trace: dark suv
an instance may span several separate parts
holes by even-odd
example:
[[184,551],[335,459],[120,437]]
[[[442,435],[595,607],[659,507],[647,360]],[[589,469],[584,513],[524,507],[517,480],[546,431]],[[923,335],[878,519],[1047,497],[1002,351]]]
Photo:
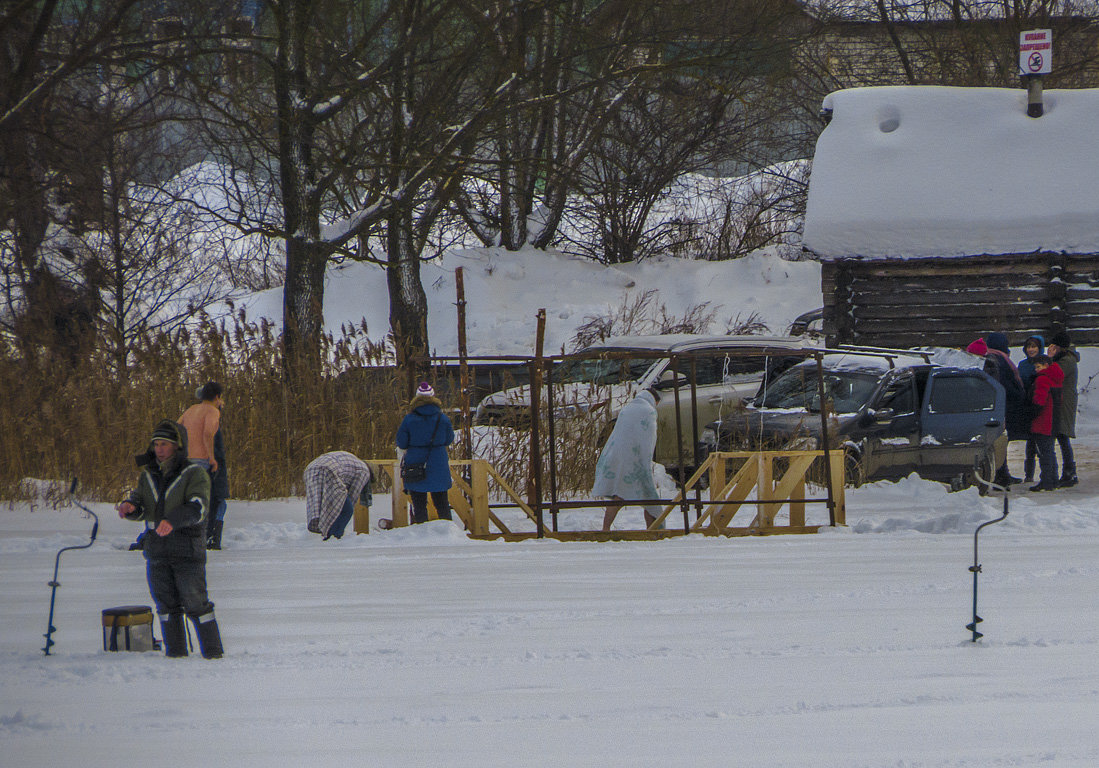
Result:
[[[928,355],[848,353],[825,354],[822,358],[823,384],[827,402],[829,447],[844,449],[848,483],[856,485],[866,481],[903,478],[914,471],[926,479],[948,482],[955,489],[973,484],[975,471],[989,479],[1006,456],[1005,411],[1006,396],[1003,387],[980,369],[935,364]],[[707,427],[701,435],[702,451],[749,449],[817,449],[821,446],[820,383],[817,362],[811,359],[792,367],[764,387],[744,408]]]

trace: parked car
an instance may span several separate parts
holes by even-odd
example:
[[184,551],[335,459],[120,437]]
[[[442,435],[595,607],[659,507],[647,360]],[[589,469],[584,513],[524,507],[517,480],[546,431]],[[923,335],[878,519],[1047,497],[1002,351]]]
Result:
[[[958,489],[975,483],[975,472],[989,480],[1006,455],[1005,413],[1006,397],[1003,387],[980,369],[934,363],[929,356],[847,352],[823,355],[822,362],[824,396],[827,402],[829,448],[844,448],[847,482],[853,484],[883,479],[898,479],[915,472],[923,478],[945,482]],[[807,360],[782,373],[743,408],[709,424],[701,435],[702,451],[742,449],[819,449],[822,443],[820,378],[816,360]],[[974,365],[981,365],[980,358],[972,357]]]
[[[607,434],[620,408],[639,392],[657,383],[664,394],[658,406],[658,434],[655,460],[670,467],[678,466],[674,389],[679,386],[683,454],[692,465],[695,430],[691,427],[691,370],[696,372],[697,430],[726,413],[757,392],[761,382],[805,358],[797,352],[808,342],[800,339],[746,335],[732,336],[673,335],[618,337],[596,344],[555,365],[552,371],[554,418],[568,418],[590,413],[603,413],[608,421]],[[474,423],[481,425],[529,426],[531,388],[522,385],[488,395],[478,405]],[[672,355],[679,355],[679,382],[671,380]],[[548,402],[548,395],[543,393],[543,403]]]
[[788,331],[789,335],[794,337],[807,336],[816,339],[824,338],[823,321],[824,308],[822,307],[810,311],[798,316],[791,324]]

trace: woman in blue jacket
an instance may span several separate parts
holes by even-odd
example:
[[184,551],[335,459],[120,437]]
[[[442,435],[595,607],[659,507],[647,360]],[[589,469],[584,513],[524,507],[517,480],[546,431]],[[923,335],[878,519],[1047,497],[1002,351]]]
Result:
[[413,509],[412,523],[427,522],[427,494],[430,493],[440,519],[452,519],[447,493],[452,484],[447,447],[454,441],[454,432],[450,420],[442,411],[441,403],[435,396],[434,389],[426,382],[421,382],[409,407],[409,412],[403,419],[397,431],[396,440],[397,447],[404,451],[403,464],[426,462],[426,477],[419,481],[405,481],[404,487],[411,497]]

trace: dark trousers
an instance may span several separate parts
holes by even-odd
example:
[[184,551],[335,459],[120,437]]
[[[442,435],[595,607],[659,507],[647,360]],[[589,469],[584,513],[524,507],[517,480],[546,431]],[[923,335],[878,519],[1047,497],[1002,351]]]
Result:
[[1063,434],[1056,436],[1056,442],[1060,447],[1061,455],[1062,477],[1070,477],[1076,474],[1076,467],[1072,445],[1068,436]]
[[156,604],[157,612],[161,616],[184,613],[192,617],[199,617],[212,611],[214,606],[209,600],[207,592],[205,562],[200,560],[165,558],[155,558],[147,560],[147,578],[152,598]]
[[224,521],[225,514],[227,509],[227,503],[225,498],[212,497],[210,507],[208,521]]
[[1033,438],[1036,445],[1038,462],[1040,469],[1040,484],[1048,488],[1056,488],[1059,482],[1054,444],[1054,438],[1049,435],[1034,434]]
[[1026,441],[1025,450],[1024,471],[1026,480],[1032,480],[1034,476],[1036,466],[1037,450],[1037,446],[1032,434]]
[[344,533],[347,525],[353,516],[356,496],[349,495],[346,500],[339,514],[324,537],[326,539],[333,537],[340,539]]
[[[422,523],[428,521],[427,492],[417,491],[408,491],[412,501],[413,512],[412,517],[412,523]],[[432,491],[431,494],[439,519],[451,520],[451,514],[447,491]]]

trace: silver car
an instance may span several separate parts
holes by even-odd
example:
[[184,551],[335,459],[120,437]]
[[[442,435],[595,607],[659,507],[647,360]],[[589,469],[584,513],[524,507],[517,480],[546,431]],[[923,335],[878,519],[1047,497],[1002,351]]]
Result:
[[[620,409],[640,391],[654,385],[665,392],[658,405],[658,430],[655,460],[671,468],[679,465],[679,454],[676,444],[675,389],[678,384],[683,455],[687,464],[693,464],[694,436],[708,423],[720,418],[760,390],[761,381],[804,359],[798,352],[810,342],[803,339],[747,335],[712,336],[685,334],[615,337],[587,348],[555,365],[552,371],[554,418],[568,418],[601,410],[612,425]],[[522,385],[486,396],[477,407],[475,423],[482,425],[495,424],[522,427],[530,423],[530,387]],[[697,430],[691,427],[693,371]],[[673,357],[677,359],[679,378],[672,381]],[[543,403],[549,402],[548,392],[543,393]]]

